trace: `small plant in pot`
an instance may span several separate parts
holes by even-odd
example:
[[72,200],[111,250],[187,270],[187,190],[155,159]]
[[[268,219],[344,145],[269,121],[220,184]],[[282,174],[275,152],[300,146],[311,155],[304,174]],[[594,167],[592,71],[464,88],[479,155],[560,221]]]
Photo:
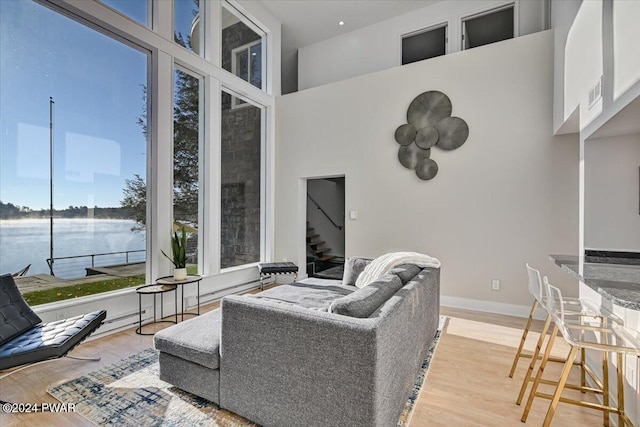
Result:
[[172,257],[169,257],[162,249],[161,251],[163,255],[171,261],[174,266],[173,278],[177,281],[186,279],[187,275],[186,262],[186,254],[187,234],[184,226],[181,227],[181,236],[175,231],[171,237]]

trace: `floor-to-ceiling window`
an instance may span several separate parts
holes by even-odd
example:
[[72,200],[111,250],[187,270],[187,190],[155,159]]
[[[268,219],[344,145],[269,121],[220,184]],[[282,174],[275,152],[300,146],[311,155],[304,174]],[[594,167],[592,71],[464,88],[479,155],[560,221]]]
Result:
[[198,259],[198,227],[201,207],[200,198],[200,161],[202,134],[202,87],[203,79],[177,66],[174,71],[173,166],[173,231],[181,235],[183,228],[187,236],[187,245],[186,252],[188,266],[192,273],[197,273]]
[[236,97],[223,90],[222,95],[221,156],[221,269],[258,262],[261,258],[261,222],[262,218],[261,201],[262,193],[261,188],[262,142],[263,138],[262,121],[262,109],[248,101],[243,101],[241,108],[234,100]]
[[[18,282],[27,300],[33,304],[52,302],[136,285],[145,282],[146,205],[143,201],[134,209],[122,202],[132,183],[145,179],[147,161],[146,98],[148,52],[124,43],[79,23],[37,3],[28,0],[0,1],[0,111],[0,273],[24,273]],[[126,278],[102,280],[100,269],[107,267],[126,271]]]
[[[184,228],[188,236],[188,272],[203,274],[202,291],[218,290],[228,283],[214,280],[224,268],[226,279],[238,273],[232,267],[254,274],[253,264],[265,258],[266,157],[267,113],[273,106],[273,97],[267,94],[268,32],[226,1],[179,0],[95,0],[83,2],[16,0],[0,2],[0,273],[24,273],[15,280],[32,305],[75,298],[80,305],[83,297],[155,281],[159,277],[171,273],[171,266],[161,252],[171,253],[170,234]],[[134,290],[125,290],[109,295],[127,303],[113,308],[110,315],[134,310],[126,294]],[[30,292],[44,292],[35,299]],[[247,272],[239,280],[250,280]]]

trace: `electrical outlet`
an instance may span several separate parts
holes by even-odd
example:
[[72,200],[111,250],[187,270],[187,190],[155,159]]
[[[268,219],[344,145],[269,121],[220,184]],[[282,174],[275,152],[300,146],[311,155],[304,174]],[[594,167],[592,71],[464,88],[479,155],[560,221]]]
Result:
[[499,291],[500,289],[500,281],[497,279],[493,279],[491,283],[491,289],[495,291]]
[[283,262],[287,262],[287,258],[283,258],[282,260]]
[[57,312],[56,315],[56,320],[62,320],[66,318],[65,313],[63,312]]

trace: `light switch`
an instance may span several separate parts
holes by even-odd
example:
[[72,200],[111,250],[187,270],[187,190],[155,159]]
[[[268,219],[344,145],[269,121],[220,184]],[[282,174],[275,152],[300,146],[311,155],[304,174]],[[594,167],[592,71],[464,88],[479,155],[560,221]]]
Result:
[[358,212],[356,211],[350,211],[349,216],[351,220],[357,220],[358,214]]

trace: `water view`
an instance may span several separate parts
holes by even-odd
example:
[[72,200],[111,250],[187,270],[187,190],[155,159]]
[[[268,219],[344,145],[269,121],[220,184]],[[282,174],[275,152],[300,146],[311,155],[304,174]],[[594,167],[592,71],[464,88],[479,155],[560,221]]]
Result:
[[[58,277],[65,278],[82,277],[86,275],[86,268],[91,266],[92,258],[84,255],[131,251],[127,253],[115,254],[94,257],[94,266],[102,266],[126,263],[128,254],[128,263],[145,261],[146,235],[144,231],[132,231],[135,222],[131,220],[97,219],[54,219],[54,258],[65,257],[76,257],[78,258],[55,260],[54,265],[54,272]],[[28,274],[50,273],[46,260],[49,256],[50,240],[49,219],[14,219],[12,220],[0,220],[0,274],[13,273],[31,264]]]

